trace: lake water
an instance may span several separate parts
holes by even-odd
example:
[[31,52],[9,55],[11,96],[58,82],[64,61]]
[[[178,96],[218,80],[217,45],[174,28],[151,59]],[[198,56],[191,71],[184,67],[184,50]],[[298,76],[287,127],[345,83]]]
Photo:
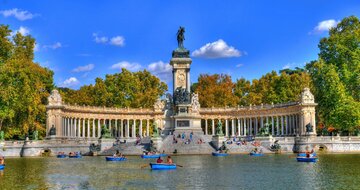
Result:
[[[36,158],[6,158],[6,169],[0,173],[0,189],[266,189],[360,189],[360,155],[344,155],[331,154],[327,155],[319,155],[318,163],[298,163],[295,159],[295,155],[266,155],[262,157],[251,157],[247,155],[231,155],[227,157],[199,156],[174,156],[173,160],[184,167],[169,171],[151,171],[147,165],[151,160],[142,159],[138,156],[130,156],[126,162],[106,162],[104,157],[84,157],[80,159]],[[145,164],[147,168],[141,169]]]

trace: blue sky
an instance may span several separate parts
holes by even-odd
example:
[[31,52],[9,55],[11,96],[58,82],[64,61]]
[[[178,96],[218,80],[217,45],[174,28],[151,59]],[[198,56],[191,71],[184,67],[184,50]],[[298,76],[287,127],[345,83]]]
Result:
[[54,79],[56,85],[78,89],[81,85],[94,83],[95,78],[118,72],[122,66],[133,71],[147,69],[168,83],[171,90],[171,68],[168,64],[171,57],[171,51],[177,47],[176,33],[179,26],[184,26],[186,30],[184,46],[192,52],[191,82],[196,82],[200,74],[226,73],[231,75],[233,80],[242,77],[250,80],[257,78],[273,70],[278,71],[283,68],[301,66],[305,63],[317,58],[318,50],[317,46],[320,39],[328,34],[328,28],[335,26],[338,21],[347,16],[360,14],[360,4],[356,1],[249,1],[193,1],[189,0],[173,1],[142,1],[138,0],[120,1],[99,1],[71,0],[61,1],[29,0],[25,1],[19,0],[0,0],[0,24],[8,24],[13,30],[32,35],[37,41],[35,59],[38,63],[51,69],[55,72]]

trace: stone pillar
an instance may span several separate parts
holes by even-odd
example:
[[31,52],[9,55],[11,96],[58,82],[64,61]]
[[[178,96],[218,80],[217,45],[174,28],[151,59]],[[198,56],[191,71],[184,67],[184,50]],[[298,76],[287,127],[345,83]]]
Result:
[[255,120],[255,125],[254,129],[255,129],[254,133],[255,137],[258,133],[259,122],[258,121],[258,117],[256,117]]
[[81,137],[85,138],[85,118],[83,118],[82,121],[82,133]]
[[275,132],[274,134],[274,118],[275,117],[271,116],[272,120],[272,134],[271,132],[272,136],[274,136]]
[[264,121],[263,117],[262,115],[260,119],[261,125],[260,123],[261,129],[265,126],[263,125]]
[[252,136],[252,135],[256,135],[257,129],[257,119],[256,117],[255,124],[256,125],[253,125],[253,121],[251,116],[248,121],[247,119],[247,124],[249,121],[249,125],[248,126],[250,127],[249,131],[249,135]]
[[97,137],[100,138],[101,134],[101,125],[100,120],[102,119],[98,119],[98,130],[97,134],[98,132]]
[[85,137],[90,138],[90,120],[88,117],[87,122],[87,136]]
[[136,138],[136,121],[134,118],[133,122],[132,131],[132,137],[135,138]]
[[206,122],[208,122],[206,118],[205,121],[205,135],[208,135],[208,123]]
[[276,135],[279,136],[280,134],[279,122],[279,118],[280,117],[276,116],[276,127],[277,131]]
[[229,120],[225,119],[225,136],[228,137],[229,136],[228,127],[228,121]]
[[285,116],[286,122],[285,120],[286,124],[286,135],[289,135],[289,126],[288,115]]
[[[110,136],[113,137],[112,128],[112,119],[109,119],[109,124],[108,128],[110,132]],[[106,119],[105,122],[106,124]]]
[[212,120],[212,134],[214,137],[215,133],[215,122],[213,118]]
[[128,139],[129,137],[129,121],[131,120],[127,119],[124,121],[126,121],[125,126],[125,135]]
[[231,133],[232,137],[235,136],[235,132],[234,134],[235,130],[235,125],[234,127],[235,123],[235,121],[236,120],[232,119],[232,132]]
[[77,137],[81,137],[81,120],[79,117],[77,120]]
[[146,135],[149,136],[150,135],[149,132],[149,124],[150,120],[148,118],[147,120],[146,131]]
[[[247,132],[246,127],[247,126],[246,123],[247,118],[244,118],[243,121],[244,132],[244,136],[247,136]],[[250,126],[249,135],[250,133],[251,128]]]
[[238,121],[238,135],[240,138],[241,134],[241,129],[240,122],[241,124],[240,119],[239,117],[237,121]]
[[284,117],[283,116],[279,116],[281,117],[281,135],[284,136]]
[[142,119],[140,119],[139,133],[139,136],[142,137],[143,136],[142,133]]

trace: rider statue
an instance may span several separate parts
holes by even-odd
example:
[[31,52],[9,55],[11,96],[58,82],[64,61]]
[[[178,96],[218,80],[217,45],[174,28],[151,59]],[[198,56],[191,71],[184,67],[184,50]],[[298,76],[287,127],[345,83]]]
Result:
[[181,26],[180,27],[177,33],[178,48],[183,49],[184,49],[183,41],[185,40],[185,35],[184,37],[185,29],[185,28]]
[[223,136],[224,134],[223,135],[222,125],[221,121],[219,121],[217,127],[216,126],[216,131],[215,135],[218,136]]

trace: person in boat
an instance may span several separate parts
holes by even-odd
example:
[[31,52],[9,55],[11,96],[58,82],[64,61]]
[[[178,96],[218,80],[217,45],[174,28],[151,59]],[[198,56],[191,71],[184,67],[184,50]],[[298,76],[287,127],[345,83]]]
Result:
[[162,163],[164,161],[160,158],[162,157],[159,157],[156,162],[158,163]]
[[167,160],[168,165],[169,164],[173,164],[173,162],[170,155],[169,157],[168,155]]
[[2,156],[0,156],[0,165],[4,165],[5,164],[4,157]]
[[73,152],[69,152],[69,156],[73,156],[75,154]]

